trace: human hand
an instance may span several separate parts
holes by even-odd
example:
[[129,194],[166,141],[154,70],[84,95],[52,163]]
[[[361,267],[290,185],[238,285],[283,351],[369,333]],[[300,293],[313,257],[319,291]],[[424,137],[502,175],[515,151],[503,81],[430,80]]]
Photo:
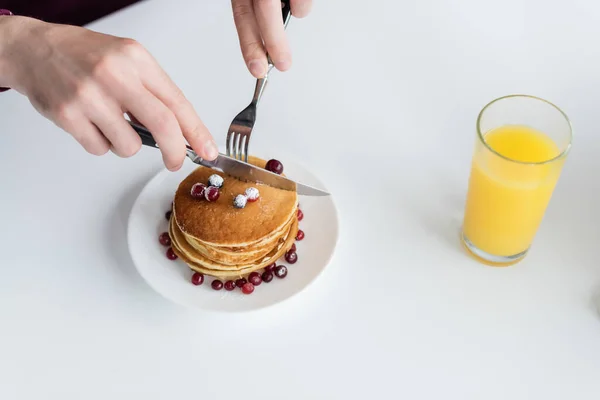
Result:
[[39,112],[69,133],[91,154],[104,155],[109,149],[119,156],[128,157],[137,153],[141,146],[141,140],[124,118],[124,113],[128,113],[151,131],[162,153],[165,166],[171,170],[179,170],[186,156],[186,140],[195,151],[204,158],[211,160],[217,157],[218,150],[212,137],[188,100],[151,55],[138,43],[132,40],[99,33],[75,26],[51,24],[29,18],[13,16],[2,18],[0,36],[0,64],[3,83],[26,95]]
[[[247,66],[254,77],[259,78],[264,76],[267,71],[267,60],[266,53],[268,52],[276,68],[281,71],[285,71],[291,67],[292,59],[289,44],[284,31],[280,0],[232,0],[232,5],[235,23],[243,56]],[[312,0],[291,0],[291,7],[292,15],[299,18],[305,17],[310,11],[312,4]]]

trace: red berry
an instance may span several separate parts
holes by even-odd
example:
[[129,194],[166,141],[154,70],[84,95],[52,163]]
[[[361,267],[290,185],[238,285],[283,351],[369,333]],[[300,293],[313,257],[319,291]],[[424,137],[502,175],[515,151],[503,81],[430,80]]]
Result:
[[265,169],[274,173],[278,174],[282,174],[284,169],[283,164],[279,161],[275,159],[270,159],[266,164]]
[[271,264],[265,267],[265,271],[269,272],[273,272],[274,268],[275,270],[276,264],[274,263]]
[[257,272],[252,272],[249,276],[248,281],[254,285],[255,286],[261,285],[262,281],[260,274]]
[[204,199],[205,195],[206,187],[207,186],[201,183],[197,183],[192,186],[191,191],[191,195],[193,198],[200,199]]
[[242,292],[247,295],[251,294],[254,290],[254,286],[252,283],[248,282],[242,286]]
[[223,282],[217,279],[212,281],[211,286],[214,290],[221,290],[223,287]]
[[282,265],[276,267],[274,272],[277,277],[281,279],[285,278],[287,276],[288,270],[286,266]]
[[235,281],[235,283],[238,288],[242,288],[247,282],[248,281],[244,278],[240,278]]
[[221,176],[217,174],[214,174],[209,177],[208,182],[209,186],[213,186],[219,188],[220,188],[223,186],[224,180]]
[[233,280],[229,280],[225,282],[224,286],[225,290],[229,291],[233,291],[235,289],[236,285],[234,281]]
[[297,253],[293,251],[287,251],[285,255],[285,260],[290,264],[294,264],[297,262],[298,258]]
[[294,242],[289,250],[290,251],[295,251],[293,252],[297,251],[296,245]]
[[245,208],[246,205],[248,200],[246,196],[241,194],[238,194],[234,199],[233,203],[234,207],[240,209]]
[[191,278],[191,282],[195,285],[201,285],[204,281],[204,276],[203,274],[198,272],[194,272]]
[[171,239],[168,233],[169,232],[164,232],[160,234],[159,239],[160,244],[164,246],[170,246],[171,244]]
[[259,190],[253,187],[250,187],[245,190],[245,195],[247,199],[248,202],[253,202],[257,201],[260,196]]
[[304,217],[304,215],[301,209],[298,209],[297,212],[297,217],[298,221],[302,221],[302,220]]
[[304,232],[303,231],[299,229],[296,236],[296,240],[299,241],[303,240],[305,236]]
[[212,202],[217,201],[220,195],[219,188],[212,186],[211,186],[205,189],[204,196],[209,202]]
[[166,212],[165,215],[166,220],[169,221],[171,217],[172,213],[172,211],[170,210]]
[[169,260],[176,260],[178,257],[174,252],[172,248],[170,247],[169,247],[166,252],[166,255]]
[[271,282],[273,279],[273,273],[269,271],[264,271],[261,277],[263,282],[267,283]]

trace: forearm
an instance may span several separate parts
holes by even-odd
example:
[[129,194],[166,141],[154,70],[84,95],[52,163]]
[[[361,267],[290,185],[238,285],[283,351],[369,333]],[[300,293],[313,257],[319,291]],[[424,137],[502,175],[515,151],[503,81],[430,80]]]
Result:
[[18,80],[20,64],[22,68],[28,52],[35,49],[34,43],[31,43],[34,36],[33,33],[44,25],[44,22],[30,18],[17,16],[0,16],[0,87],[11,87],[15,88],[19,86]]
[[13,83],[13,69],[10,62],[13,45],[15,38],[18,34],[19,26],[20,25],[17,17],[11,16],[0,16],[0,87],[11,87]]

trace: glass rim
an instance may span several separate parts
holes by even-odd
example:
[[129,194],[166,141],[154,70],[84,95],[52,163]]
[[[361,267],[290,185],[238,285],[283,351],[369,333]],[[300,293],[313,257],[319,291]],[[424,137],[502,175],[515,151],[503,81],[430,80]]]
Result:
[[[557,106],[551,102],[539,97],[523,94],[513,94],[500,97],[493,100],[484,106],[479,113],[476,124],[477,134],[479,139],[490,152],[505,160],[515,163],[525,165],[542,165],[554,162],[566,156],[571,149],[573,137],[573,130],[571,122],[569,118],[564,111],[563,111]],[[513,159],[502,154],[493,149],[486,141],[480,128],[482,116],[489,107],[498,102],[510,98],[526,98],[543,102],[555,109],[562,115],[567,123],[569,130],[569,141],[566,147],[556,156],[550,159],[538,162],[526,162]]]

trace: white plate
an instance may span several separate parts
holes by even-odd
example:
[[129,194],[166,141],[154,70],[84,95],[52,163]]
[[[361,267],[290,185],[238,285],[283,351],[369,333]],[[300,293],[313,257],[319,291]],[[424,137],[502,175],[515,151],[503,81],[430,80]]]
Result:
[[[332,196],[322,197],[312,197],[300,196],[300,207],[304,214],[304,218],[300,223],[300,227],[305,233],[305,239],[297,242],[298,263],[288,266],[288,276],[283,279],[274,278],[270,283],[261,283],[250,296],[242,294],[240,288],[230,292],[224,290],[218,291],[213,290],[210,284],[214,278],[207,276],[203,285],[195,286],[189,281],[192,273],[182,260],[172,261],[168,260],[165,255],[166,248],[159,244],[158,237],[161,233],[167,231],[167,222],[164,215],[168,211],[175,192],[179,184],[196,166],[190,162],[186,162],[180,171],[174,173],[164,170],[151,179],[141,192],[133,207],[129,218],[128,231],[129,250],[137,270],[151,287],[166,298],[178,304],[194,308],[216,311],[246,311],[266,307],[287,299],[303,290],[316,278],[329,262],[334,252],[338,237],[338,221],[337,212]],[[286,175],[297,181],[325,189],[327,188],[310,172],[304,168],[287,160],[283,160]]]

